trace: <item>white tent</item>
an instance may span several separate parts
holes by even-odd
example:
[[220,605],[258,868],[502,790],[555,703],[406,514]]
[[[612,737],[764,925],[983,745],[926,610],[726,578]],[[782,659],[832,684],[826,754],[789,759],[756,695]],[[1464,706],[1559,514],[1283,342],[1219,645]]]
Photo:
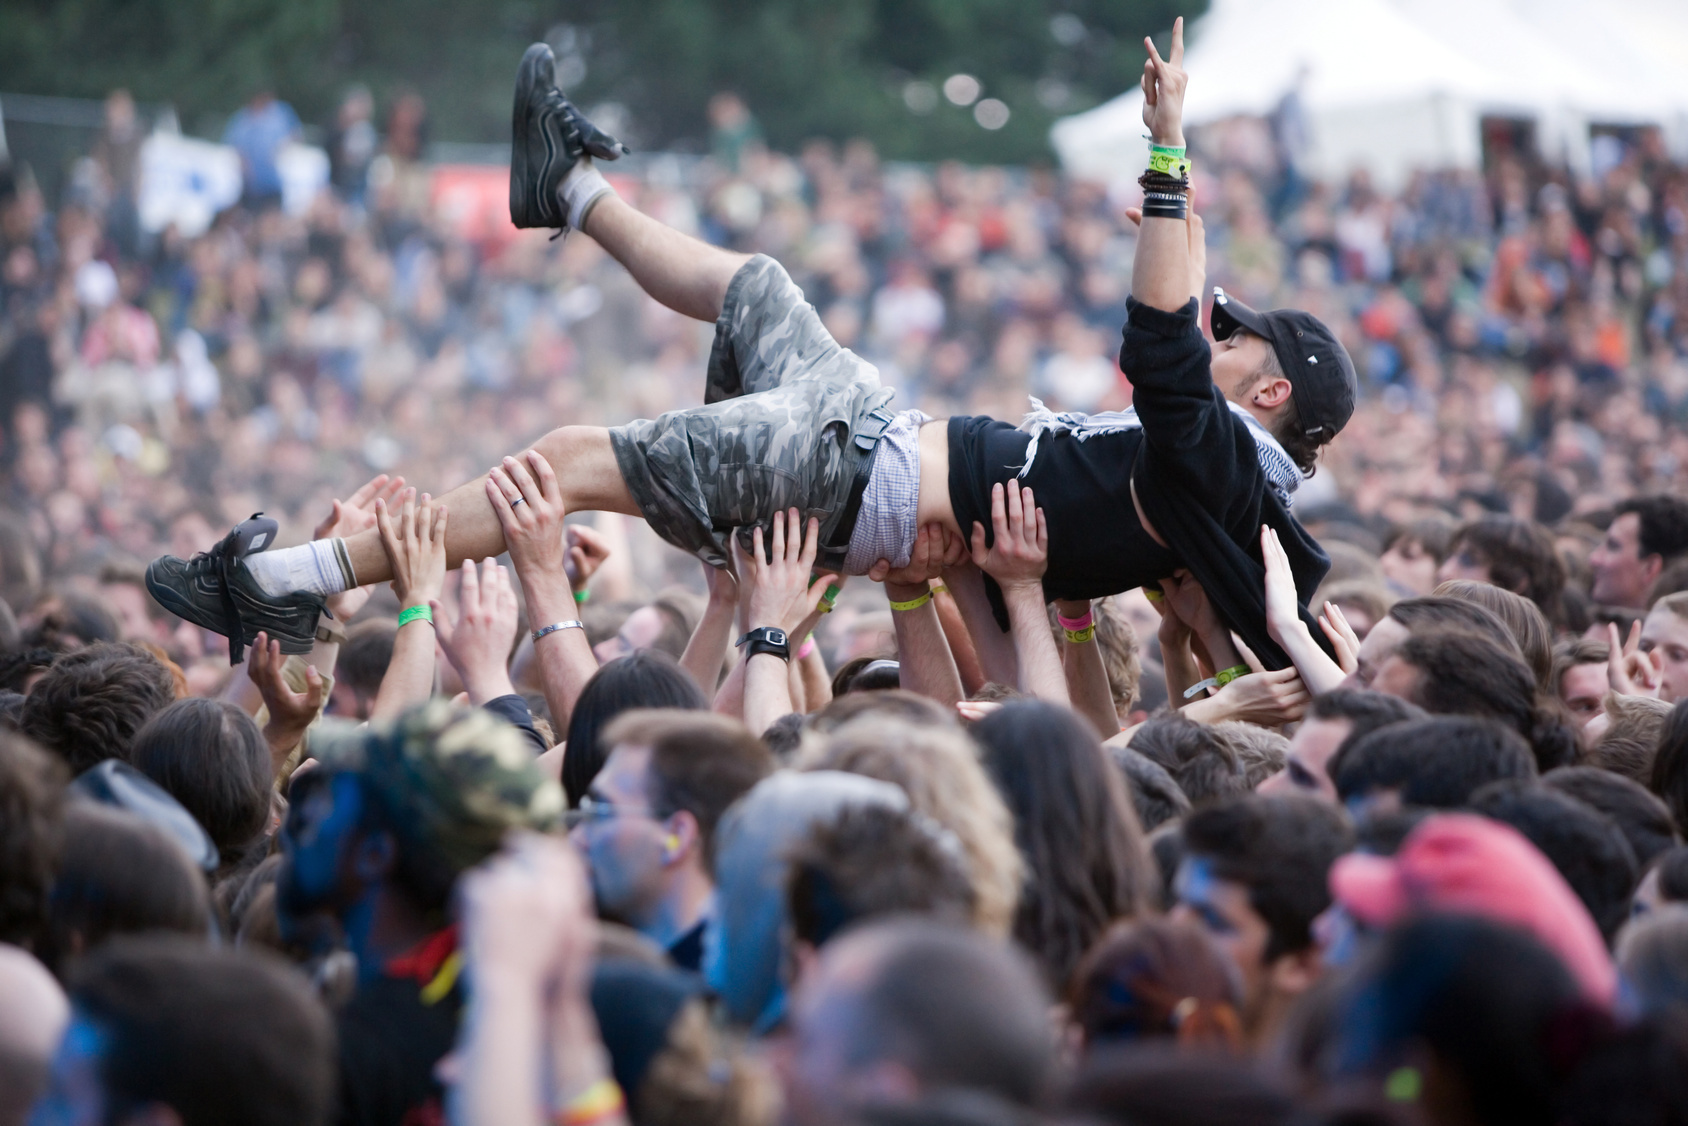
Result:
[[[1398,185],[1413,167],[1475,167],[1480,159],[1480,120],[1484,113],[1533,118],[1547,153],[1580,163],[1586,152],[1588,122],[1670,122],[1673,112],[1688,111],[1687,67],[1672,67],[1672,51],[1688,52],[1688,16],[1679,0],[1250,0],[1215,0],[1210,11],[1189,29],[1187,124],[1199,126],[1233,116],[1267,114],[1297,85],[1315,135],[1306,165],[1315,174],[1337,179],[1362,164],[1383,184]],[[1133,90],[1093,110],[1057,121],[1050,138],[1065,167],[1076,174],[1110,180],[1137,175],[1145,159],[1140,91]]]

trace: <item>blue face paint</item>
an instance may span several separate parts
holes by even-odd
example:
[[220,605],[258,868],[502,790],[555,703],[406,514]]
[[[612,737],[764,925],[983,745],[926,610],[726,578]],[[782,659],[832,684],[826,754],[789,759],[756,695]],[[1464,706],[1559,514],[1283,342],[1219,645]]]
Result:
[[326,778],[310,779],[305,794],[296,796],[280,835],[283,858],[277,885],[278,908],[288,914],[299,915],[333,906],[333,897],[339,888],[343,852],[362,818],[364,796],[355,775],[337,773]]

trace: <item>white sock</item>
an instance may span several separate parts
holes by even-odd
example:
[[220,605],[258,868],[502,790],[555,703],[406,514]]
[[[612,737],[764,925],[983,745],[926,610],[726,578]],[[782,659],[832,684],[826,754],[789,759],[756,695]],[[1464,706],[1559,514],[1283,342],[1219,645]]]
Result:
[[266,594],[277,597],[300,591],[307,591],[324,597],[345,591],[357,586],[343,538],[316,540],[297,547],[262,552],[245,557],[242,561]]
[[592,207],[605,195],[613,194],[614,190],[595,167],[590,157],[582,156],[565,176],[559,190],[567,215],[568,227],[580,231]]

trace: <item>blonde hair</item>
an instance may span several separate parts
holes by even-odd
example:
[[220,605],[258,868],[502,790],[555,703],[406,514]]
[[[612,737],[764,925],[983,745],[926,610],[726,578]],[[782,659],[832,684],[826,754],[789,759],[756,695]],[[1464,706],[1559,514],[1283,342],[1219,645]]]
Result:
[[1662,596],[1653,604],[1654,608],[1663,607],[1677,617],[1688,622],[1688,591],[1683,591]]
[[1015,841],[1013,817],[979,762],[976,745],[959,730],[912,726],[869,715],[841,726],[827,740],[807,739],[796,764],[800,770],[827,769],[850,772],[896,784],[904,790],[913,808],[955,833],[967,858],[975,894],[974,924],[997,938],[1010,935],[1025,869]]

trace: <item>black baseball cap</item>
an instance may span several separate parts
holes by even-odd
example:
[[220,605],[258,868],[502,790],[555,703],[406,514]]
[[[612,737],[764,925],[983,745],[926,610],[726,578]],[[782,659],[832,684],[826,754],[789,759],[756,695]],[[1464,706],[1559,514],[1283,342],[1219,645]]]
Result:
[[1261,314],[1215,288],[1210,323],[1214,339],[1225,340],[1241,328],[1268,341],[1292,386],[1293,400],[1306,435],[1323,445],[1340,432],[1355,411],[1358,377],[1349,353],[1326,325],[1311,314],[1296,310],[1272,310]]

